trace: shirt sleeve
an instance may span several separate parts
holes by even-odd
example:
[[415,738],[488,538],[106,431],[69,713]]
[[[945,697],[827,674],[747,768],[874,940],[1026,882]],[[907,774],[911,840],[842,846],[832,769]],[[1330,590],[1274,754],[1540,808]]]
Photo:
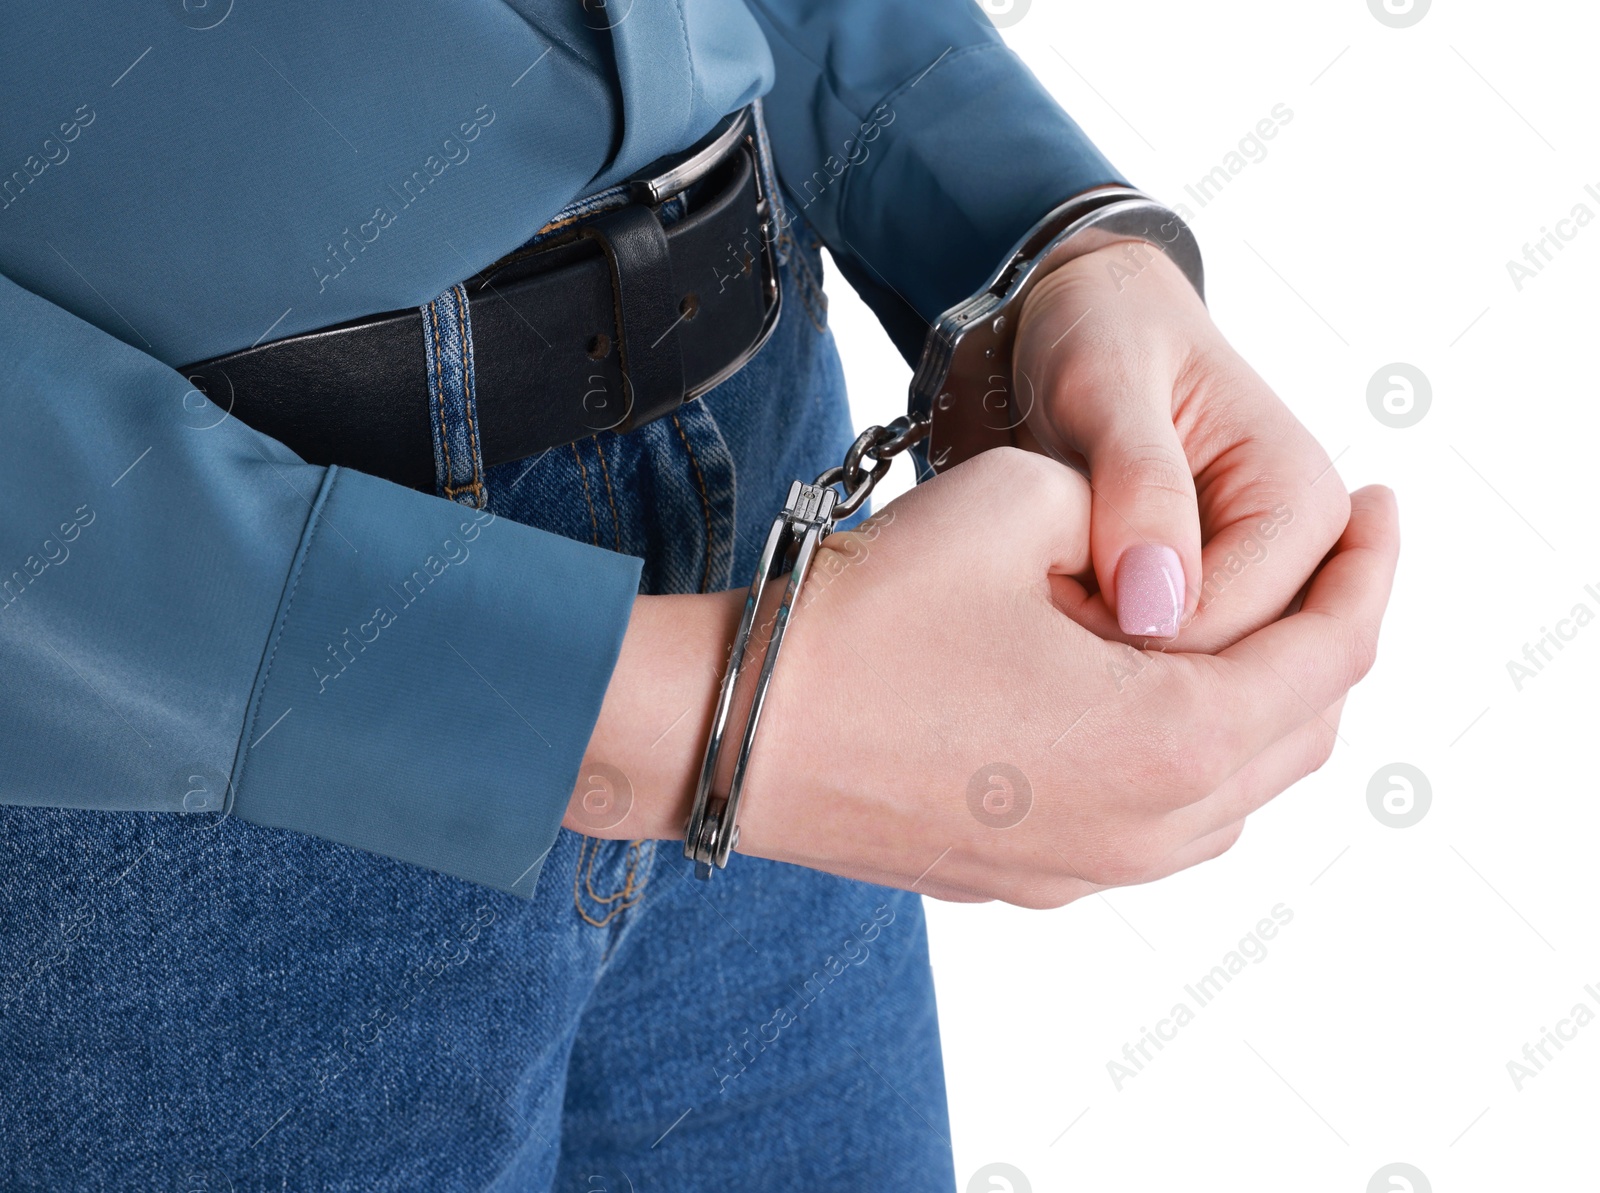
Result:
[[325,838],[527,897],[556,834],[625,632],[642,564],[355,472],[313,466],[214,407],[168,367],[0,276],[0,666],[0,802],[15,805],[225,814]]
[[780,180],[790,200],[833,251],[841,270],[876,313],[903,355],[914,363],[930,320],[979,288],[1022,234],[1056,204],[1094,186],[1125,181],[998,35],[972,0],[750,0],[771,45],[777,76],[765,106]]

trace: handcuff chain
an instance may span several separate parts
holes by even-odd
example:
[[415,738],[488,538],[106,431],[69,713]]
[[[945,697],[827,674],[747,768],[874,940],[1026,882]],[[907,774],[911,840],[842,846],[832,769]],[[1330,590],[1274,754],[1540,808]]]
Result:
[[[873,425],[862,431],[845,454],[844,464],[827,469],[814,483],[819,487],[840,484],[846,496],[834,506],[834,517],[841,519],[855,513],[870,495],[875,486],[889,470],[894,457],[925,438],[932,424],[926,415],[900,415],[886,426]],[[865,459],[873,462],[870,468],[862,467]]]

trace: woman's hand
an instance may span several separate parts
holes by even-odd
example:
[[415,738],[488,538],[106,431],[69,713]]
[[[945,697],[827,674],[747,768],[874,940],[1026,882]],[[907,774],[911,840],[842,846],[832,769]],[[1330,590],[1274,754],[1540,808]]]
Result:
[[[1399,546],[1394,504],[1387,490],[1363,490],[1336,551],[1309,584],[1302,609],[1215,655],[1141,651],[1097,636],[1063,613],[1088,601],[1090,494],[1081,475],[1040,455],[1004,448],[984,453],[889,504],[862,527],[827,539],[776,668],[741,805],[739,851],[954,899],[997,898],[1029,906],[1057,906],[1104,886],[1146,881],[1217,855],[1237,838],[1245,816],[1327,759],[1344,694],[1371,666]],[[584,781],[569,806],[568,826],[610,837],[674,837],[682,833],[720,669],[742,600],[735,594],[639,599],[584,770],[622,776],[632,791],[632,808],[618,823],[599,826],[583,809]]]
[[1068,262],[1043,279],[1030,296],[1020,320],[1014,358],[1014,390],[1028,415],[1017,441],[1087,465],[1093,487],[1091,549],[1097,585],[1072,615],[1095,632],[1133,642],[1175,637],[1178,650],[1216,650],[1277,619],[1344,529],[1350,508],[1348,496],[1325,451],[1224,339],[1186,278],[1161,252],[1142,242],[1121,242]]

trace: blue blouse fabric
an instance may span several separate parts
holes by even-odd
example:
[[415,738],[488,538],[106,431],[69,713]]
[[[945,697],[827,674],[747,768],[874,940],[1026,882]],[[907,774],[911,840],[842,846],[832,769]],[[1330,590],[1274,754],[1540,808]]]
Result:
[[695,141],[723,115],[763,95],[778,168],[790,205],[802,210],[904,351],[913,353],[928,320],[979,286],[1019,235],[1059,200],[1119,177],[967,0],[402,0],[342,5],[171,1],[157,6],[18,6],[0,50],[0,432],[0,803],[54,807],[218,812],[305,832],[526,896],[557,831],[626,628],[641,563],[353,472],[313,466],[205,402],[173,367],[367,314],[418,306],[528,240],[560,207]]

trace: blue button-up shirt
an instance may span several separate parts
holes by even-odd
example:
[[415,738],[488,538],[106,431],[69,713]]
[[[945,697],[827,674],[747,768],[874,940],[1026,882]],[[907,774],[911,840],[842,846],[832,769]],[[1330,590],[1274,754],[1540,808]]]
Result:
[[[557,830],[628,621],[640,563],[343,469],[316,467],[205,403],[172,366],[380,311],[419,305],[526,241],[559,207],[696,141],[722,116],[763,94],[781,182],[903,350],[914,352],[926,321],[979,286],[1022,231],[1066,196],[1120,178],[966,0],[505,0],[257,5],[171,0],[163,7],[26,5],[9,13],[0,64],[0,594],[0,803],[113,810],[215,811],[306,832],[526,895]],[[325,699],[318,676],[383,634],[383,649],[361,649],[360,681]],[[400,577],[426,579],[398,626],[379,614]],[[487,681],[517,718],[480,698]]]

